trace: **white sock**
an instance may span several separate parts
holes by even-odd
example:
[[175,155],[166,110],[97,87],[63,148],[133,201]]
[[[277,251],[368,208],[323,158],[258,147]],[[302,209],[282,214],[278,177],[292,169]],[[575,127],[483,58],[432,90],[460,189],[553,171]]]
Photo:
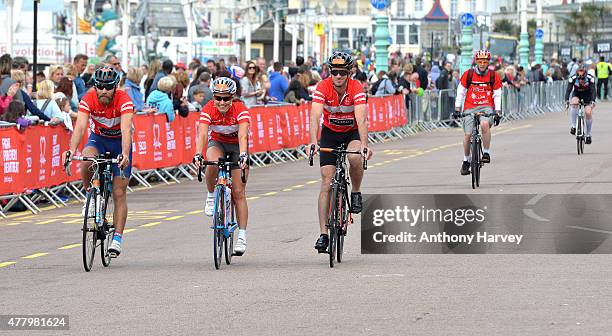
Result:
[[464,156],[463,162],[464,161],[469,162],[470,160],[470,156],[468,155],[469,156]]
[[246,229],[239,229],[238,233],[238,237],[239,239],[242,238],[244,240],[246,240]]
[[214,192],[210,193],[212,192],[208,192],[207,195],[208,198],[214,198],[215,195]]
[[483,153],[486,153],[490,155],[490,150],[488,149],[483,149]]
[[576,124],[578,113],[578,108],[572,106],[571,105],[569,109],[570,113],[570,120],[572,128],[576,128]]

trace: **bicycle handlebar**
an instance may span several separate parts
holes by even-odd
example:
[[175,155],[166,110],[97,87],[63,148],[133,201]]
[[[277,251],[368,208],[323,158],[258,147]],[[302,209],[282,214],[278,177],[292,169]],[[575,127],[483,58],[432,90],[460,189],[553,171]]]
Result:
[[[122,161],[117,158],[108,158],[97,156],[71,156],[71,154],[68,150],[68,155],[67,155],[64,163],[64,167],[68,176],[71,176],[70,164],[72,160],[81,161],[86,161],[95,162],[96,164],[103,163],[118,164]],[[120,172],[120,176],[123,181],[125,178],[124,170],[119,168]]]
[[[320,148],[319,151],[320,152],[336,154],[349,154],[362,155],[364,156],[363,165],[364,170],[367,170],[367,161],[366,156],[367,158],[368,149],[364,147],[364,152],[362,153],[358,151],[352,151],[339,149],[327,148]],[[313,162],[314,152],[315,151],[314,146],[311,146],[309,162],[310,166],[313,166]]]
[[198,181],[202,183],[202,171],[205,166],[210,165],[214,165],[220,167],[226,167],[233,168],[231,167],[239,168],[241,171],[241,181],[246,184],[246,176],[245,169],[240,168],[240,163],[236,162],[222,161],[209,161],[201,159],[200,158],[199,163],[200,163],[198,169]]

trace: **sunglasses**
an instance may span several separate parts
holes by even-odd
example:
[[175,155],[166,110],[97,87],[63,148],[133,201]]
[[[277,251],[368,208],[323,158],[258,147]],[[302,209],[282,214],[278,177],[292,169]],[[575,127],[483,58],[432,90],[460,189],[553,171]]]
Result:
[[256,67],[254,66],[249,66],[248,69],[256,69]]
[[348,75],[348,71],[342,70],[331,70],[331,75],[334,76],[344,76]]
[[222,101],[227,102],[232,100],[232,97],[230,96],[225,97],[221,96],[214,96],[214,99],[217,101]]
[[115,62],[117,63],[111,63],[111,65],[116,66],[122,64],[119,62]]
[[105,90],[110,91],[114,89],[115,87],[115,85],[113,84],[96,84],[95,87],[100,90]]

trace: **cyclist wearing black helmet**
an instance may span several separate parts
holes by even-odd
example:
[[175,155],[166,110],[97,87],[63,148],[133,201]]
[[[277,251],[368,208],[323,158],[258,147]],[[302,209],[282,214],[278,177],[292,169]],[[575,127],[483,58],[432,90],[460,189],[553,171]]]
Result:
[[[373,153],[368,148],[368,132],[366,116],[366,95],[360,82],[349,78],[355,59],[349,54],[344,52],[336,51],[328,58],[328,64],[331,69],[329,77],[319,83],[313,96],[310,123],[310,137],[311,147],[319,148],[317,142],[321,113],[324,117],[320,141],[320,146],[326,148],[338,148],[342,143],[351,151],[359,150],[369,159]],[[318,251],[325,251],[329,243],[326,225],[328,214],[329,194],[331,181],[335,171],[336,158],[334,154],[328,153],[320,153],[320,163],[322,180],[318,203],[318,212],[320,231],[320,236],[316,242],[315,247]],[[350,166],[349,174],[352,182],[351,203],[351,213],[360,213],[362,206],[360,188],[363,175],[363,169],[362,158],[353,156],[348,158]]]
[[591,132],[593,120],[592,117],[593,110],[595,106],[596,93],[594,77],[588,74],[584,65],[580,65],[576,71],[575,75],[570,77],[565,96],[566,104],[569,104],[570,120],[571,123],[570,134],[575,136],[576,130],[576,123],[578,112],[578,105],[581,99],[586,106],[584,107],[586,127],[586,133],[585,144],[592,144],[592,137]]
[[[63,153],[62,163],[76,153],[78,147],[82,140],[83,134],[89,122],[91,134],[82,152],[82,156],[95,156],[101,153],[110,152],[112,157],[117,157],[121,162],[117,165],[113,164],[113,201],[115,205],[113,216],[116,231],[108,252],[115,258],[121,253],[122,233],[124,229],[127,217],[127,211],[126,192],[129,179],[120,179],[120,169],[123,169],[125,177],[129,177],[131,172],[132,120],[134,112],[134,106],[128,94],[116,89],[120,79],[120,74],[110,67],[106,66],[96,70],[93,77],[94,87],[85,94],[80,103],[74,131],[71,138],[69,151]],[[92,175],[90,168],[91,162],[82,162],[80,170],[83,184],[88,191]],[[83,216],[92,214],[85,214],[83,208]]]

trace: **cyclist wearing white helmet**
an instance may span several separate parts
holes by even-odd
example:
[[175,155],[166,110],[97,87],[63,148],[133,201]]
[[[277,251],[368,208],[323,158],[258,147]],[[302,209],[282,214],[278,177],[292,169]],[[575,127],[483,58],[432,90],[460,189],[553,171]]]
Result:
[[[246,169],[245,173],[248,177],[248,135],[250,120],[250,114],[247,108],[240,100],[234,99],[237,89],[236,83],[233,79],[225,77],[219,77],[212,82],[211,89],[214,98],[201,109],[200,124],[194,160],[197,166],[201,158],[215,161],[230,154],[232,161],[239,161],[241,169]],[[232,171],[232,198],[236,207],[237,218],[239,226],[238,236],[234,251],[239,254],[243,254],[246,249],[246,232],[248,217],[248,209],[245,194],[245,185],[240,178],[240,170],[237,168]],[[205,174],[208,193],[205,206],[205,214],[209,216],[213,215],[215,198],[214,189],[218,172],[218,167],[208,165]],[[205,157],[201,154],[206,147]]]
[[[483,149],[482,162],[487,163],[491,162],[490,148],[491,140],[490,126],[493,126],[487,115],[493,114],[495,110],[494,124],[498,125],[501,119],[501,107],[502,85],[499,75],[494,71],[488,69],[491,58],[491,53],[487,50],[478,50],[474,56],[474,62],[476,65],[463,73],[457,91],[454,117],[457,117],[459,112],[462,108],[466,114],[480,114],[480,128],[482,133]],[[464,135],[463,147],[464,151],[464,156],[460,172],[463,175],[470,175],[470,140],[473,124],[473,117],[470,115],[464,117],[462,120]]]
[[[321,131],[320,147],[337,149],[341,144],[351,151],[359,150],[368,160],[372,155],[372,151],[368,149],[368,135],[366,107],[366,95],[360,82],[349,78],[354,62],[353,57],[348,53],[337,51],[328,58],[328,64],[331,69],[329,77],[319,83],[313,96],[310,123],[310,147],[319,148],[317,141],[321,114],[324,116],[323,127]],[[320,235],[315,244],[315,248],[320,252],[327,250],[329,242],[326,225],[329,209],[329,197],[331,182],[335,171],[336,155],[329,153],[320,153],[320,163],[322,180],[318,203],[318,212]],[[362,201],[360,190],[364,170],[362,158],[358,156],[352,156],[348,158],[350,166],[349,172],[352,183],[351,202],[351,213],[361,213]]]

